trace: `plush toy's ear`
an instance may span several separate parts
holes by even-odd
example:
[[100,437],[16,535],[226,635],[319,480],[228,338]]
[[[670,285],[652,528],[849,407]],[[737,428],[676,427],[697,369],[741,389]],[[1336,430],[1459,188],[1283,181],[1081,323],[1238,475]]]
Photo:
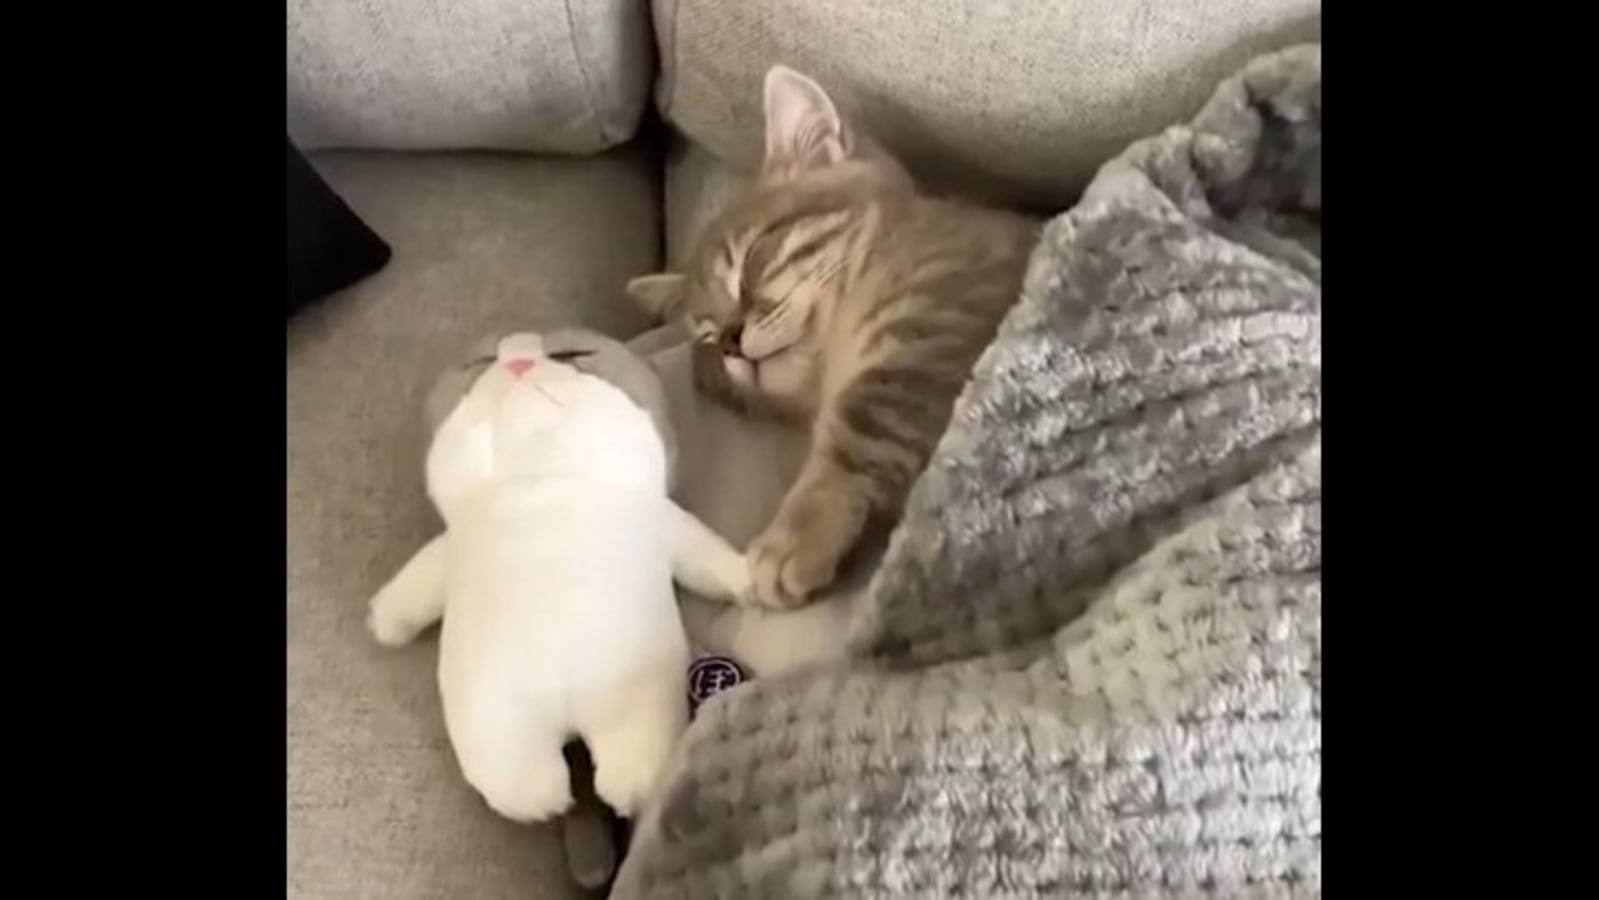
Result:
[[839,163],[848,155],[850,140],[845,123],[824,89],[807,76],[781,65],[775,65],[767,73],[764,84],[764,100],[766,147],[765,167],[802,170]]
[[496,334],[483,337],[471,345],[461,362],[445,371],[436,379],[425,398],[423,408],[425,420],[428,427],[428,440],[432,438],[479,377],[495,360],[498,347],[504,335]]
[[645,312],[660,320],[674,319],[681,311],[686,278],[679,274],[662,273],[637,277],[628,282],[627,291],[631,298],[643,308]]

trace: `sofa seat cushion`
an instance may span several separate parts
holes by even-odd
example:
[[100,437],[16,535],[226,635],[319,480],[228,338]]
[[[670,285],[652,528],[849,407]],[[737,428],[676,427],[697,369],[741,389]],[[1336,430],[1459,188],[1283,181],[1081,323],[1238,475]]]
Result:
[[663,113],[684,132],[721,157],[746,168],[758,161],[761,148],[761,80],[771,64],[781,62],[810,74],[921,176],[932,183],[992,199],[1054,209],[1072,200],[1100,165],[1131,141],[1184,118],[1199,108],[1220,79],[1260,52],[1318,38],[1321,0],[1060,0],[1056,2],[992,0],[653,0],[663,70],[658,93]]
[[631,138],[648,98],[654,63],[646,3],[636,0],[289,0],[287,10],[287,103],[289,128],[297,143],[308,149],[495,149],[582,154],[604,149]]
[[588,160],[505,157],[320,154],[310,157],[332,187],[393,244],[392,262],[369,279],[306,310],[287,324],[287,550],[288,894],[301,900],[572,897],[553,829],[516,826],[494,816],[461,778],[443,728],[435,679],[436,631],[401,651],[382,650],[364,631],[367,598],[439,527],[422,491],[423,399],[434,378],[481,337],[510,329],[580,324],[628,337],[648,324],[624,296],[625,280],[659,266],[660,186],[647,161],[627,150]]

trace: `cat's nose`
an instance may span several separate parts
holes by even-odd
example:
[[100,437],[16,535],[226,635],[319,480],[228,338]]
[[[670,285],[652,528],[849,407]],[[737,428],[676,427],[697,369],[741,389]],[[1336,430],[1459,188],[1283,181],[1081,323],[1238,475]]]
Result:
[[720,342],[721,348],[724,354],[732,356],[741,356],[741,344],[743,325],[739,323],[732,326],[723,331]]
[[514,378],[520,378],[534,366],[534,360],[527,358],[516,358],[504,361],[503,366],[511,373]]

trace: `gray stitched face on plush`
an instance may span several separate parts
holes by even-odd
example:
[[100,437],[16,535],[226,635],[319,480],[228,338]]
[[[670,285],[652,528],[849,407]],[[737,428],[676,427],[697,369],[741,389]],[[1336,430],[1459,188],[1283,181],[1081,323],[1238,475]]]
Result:
[[[675,471],[676,443],[664,389],[657,374],[647,361],[630,350],[620,341],[586,329],[568,328],[542,334],[543,351],[547,356],[564,361],[583,372],[601,378],[621,390],[636,404],[650,415],[665,446],[669,473]],[[485,369],[495,361],[502,335],[493,335],[473,345],[465,360],[445,371],[428,394],[424,406],[429,438],[437,430]]]

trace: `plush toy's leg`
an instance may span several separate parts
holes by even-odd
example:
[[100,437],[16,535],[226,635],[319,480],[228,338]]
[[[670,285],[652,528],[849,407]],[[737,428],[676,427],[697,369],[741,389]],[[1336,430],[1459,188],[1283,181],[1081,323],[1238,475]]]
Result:
[[687,725],[688,712],[682,671],[644,673],[611,693],[598,705],[583,736],[595,763],[595,791],[620,817],[635,818],[650,798],[678,740]]
[[529,716],[527,710],[489,701],[477,701],[471,710],[454,715],[446,709],[446,723],[465,780],[482,795],[489,806],[505,818],[522,823],[543,822],[569,809],[573,801],[567,764],[562,752],[564,740],[560,729],[550,727]]
[[410,642],[422,631],[440,620],[443,614],[445,602],[444,586],[446,555],[445,536],[441,534],[433,539],[412,557],[402,569],[375,595],[370,604],[368,626],[378,642],[386,646],[401,646]]
[[675,580],[684,587],[709,599],[731,602],[737,605],[751,605],[752,576],[746,558],[693,514],[684,510],[674,502],[668,501],[668,526],[672,534],[673,575]]

